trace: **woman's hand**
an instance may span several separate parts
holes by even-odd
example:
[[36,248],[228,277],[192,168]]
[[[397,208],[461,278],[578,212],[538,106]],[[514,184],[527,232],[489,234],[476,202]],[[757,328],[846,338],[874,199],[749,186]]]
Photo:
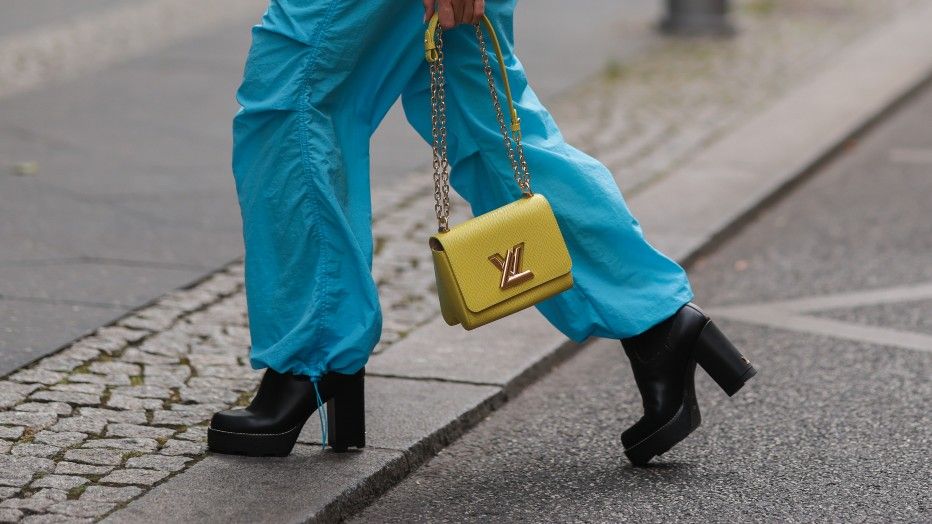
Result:
[[479,21],[484,12],[484,0],[423,0],[425,12],[425,21],[429,20],[433,15],[435,11],[435,4],[437,4],[436,9],[439,14],[439,22],[441,27],[445,29],[449,29],[461,24],[473,24]]

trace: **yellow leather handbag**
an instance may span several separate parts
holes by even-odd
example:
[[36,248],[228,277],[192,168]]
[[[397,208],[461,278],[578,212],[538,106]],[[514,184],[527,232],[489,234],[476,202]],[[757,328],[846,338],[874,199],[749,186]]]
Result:
[[[429,22],[425,36],[425,54],[430,66],[435,207],[439,232],[429,238],[443,319],[450,325],[461,324],[467,331],[525,308],[572,287],[571,259],[551,208],[545,196],[531,192],[530,175],[522,147],[520,123],[512,98],[503,56],[493,26],[484,15],[475,28],[492,102],[504,140],[505,150],[514,172],[514,177],[523,194],[520,199],[449,228],[449,164],[447,158],[442,32],[436,14]],[[497,91],[482,29],[483,25],[487,31],[497,57],[510,116],[510,130],[506,125]]]

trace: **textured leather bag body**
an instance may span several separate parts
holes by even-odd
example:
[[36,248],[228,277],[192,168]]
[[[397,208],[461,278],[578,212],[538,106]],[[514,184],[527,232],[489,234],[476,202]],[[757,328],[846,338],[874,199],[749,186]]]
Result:
[[[513,168],[515,181],[522,190],[522,198],[455,226],[449,227],[449,167],[446,154],[446,129],[442,37],[436,15],[430,20],[425,36],[425,55],[430,64],[435,198],[438,232],[429,238],[442,317],[450,325],[460,324],[466,329],[472,329],[533,305],[573,286],[571,259],[549,202],[542,194],[534,194],[530,188],[530,175],[521,145],[520,123],[512,99],[502,52],[493,28],[486,16],[475,27],[493,105],[502,132],[505,150]],[[497,56],[510,116],[510,130],[507,126],[498,96],[482,30],[483,25],[487,31]]]

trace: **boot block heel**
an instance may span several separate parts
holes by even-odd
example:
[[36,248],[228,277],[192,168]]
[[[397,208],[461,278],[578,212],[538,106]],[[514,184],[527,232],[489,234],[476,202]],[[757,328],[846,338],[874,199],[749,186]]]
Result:
[[346,452],[350,446],[361,448],[365,446],[365,401],[364,382],[365,370],[361,369],[357,374],[350,377],[327,403],[328,439],[330,447],[336,452]]
[[732,396],[739,391],[748,380],[758,373],[753,365],[738,350],[715,325],[712,321],[708,321],[703,328],[697,340],[694,354],[696,361],[713,379],[725,392],[728,396]]

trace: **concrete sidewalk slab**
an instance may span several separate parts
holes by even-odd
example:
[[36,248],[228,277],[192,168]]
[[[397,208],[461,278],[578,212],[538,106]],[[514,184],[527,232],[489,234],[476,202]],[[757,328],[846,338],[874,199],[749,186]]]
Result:
[[252,18],[257,19],[263,5],[262,0],[203,0],[193,3],[182,0],[147,0],[115,5],[108,9],[97,9],[74,14],[70,19],[38,26],[26,31],[7,34],[0,41],[0,98],[21,92],[45,83],[59,81],[127,60],[230,22]]
[[317,446],[298,445],[288,458],[249,458],[214,455],[192,467],[174,481],[158,486],[147,496],[102,522],[153,522],[176,523],[209,522],[245,523],[250,522],[304,522],[319,515],[315,510],[338,501],[351,504],[358,498],[360,490],[378,492],[382,483],[395,483],[407,474],[406,460],[402,452],[394,450],[368,449],[364,452],[322,453]]
[[506,386],[535,363],[544,359],[568,340],[533,309],[528,309],[497,321],[493,329],[492,324],[468,332],[458,327],[453,329],[441,318],[436,318],[393,346],[390,350],[372,359],[366,372],[377,375],[464,382]]

